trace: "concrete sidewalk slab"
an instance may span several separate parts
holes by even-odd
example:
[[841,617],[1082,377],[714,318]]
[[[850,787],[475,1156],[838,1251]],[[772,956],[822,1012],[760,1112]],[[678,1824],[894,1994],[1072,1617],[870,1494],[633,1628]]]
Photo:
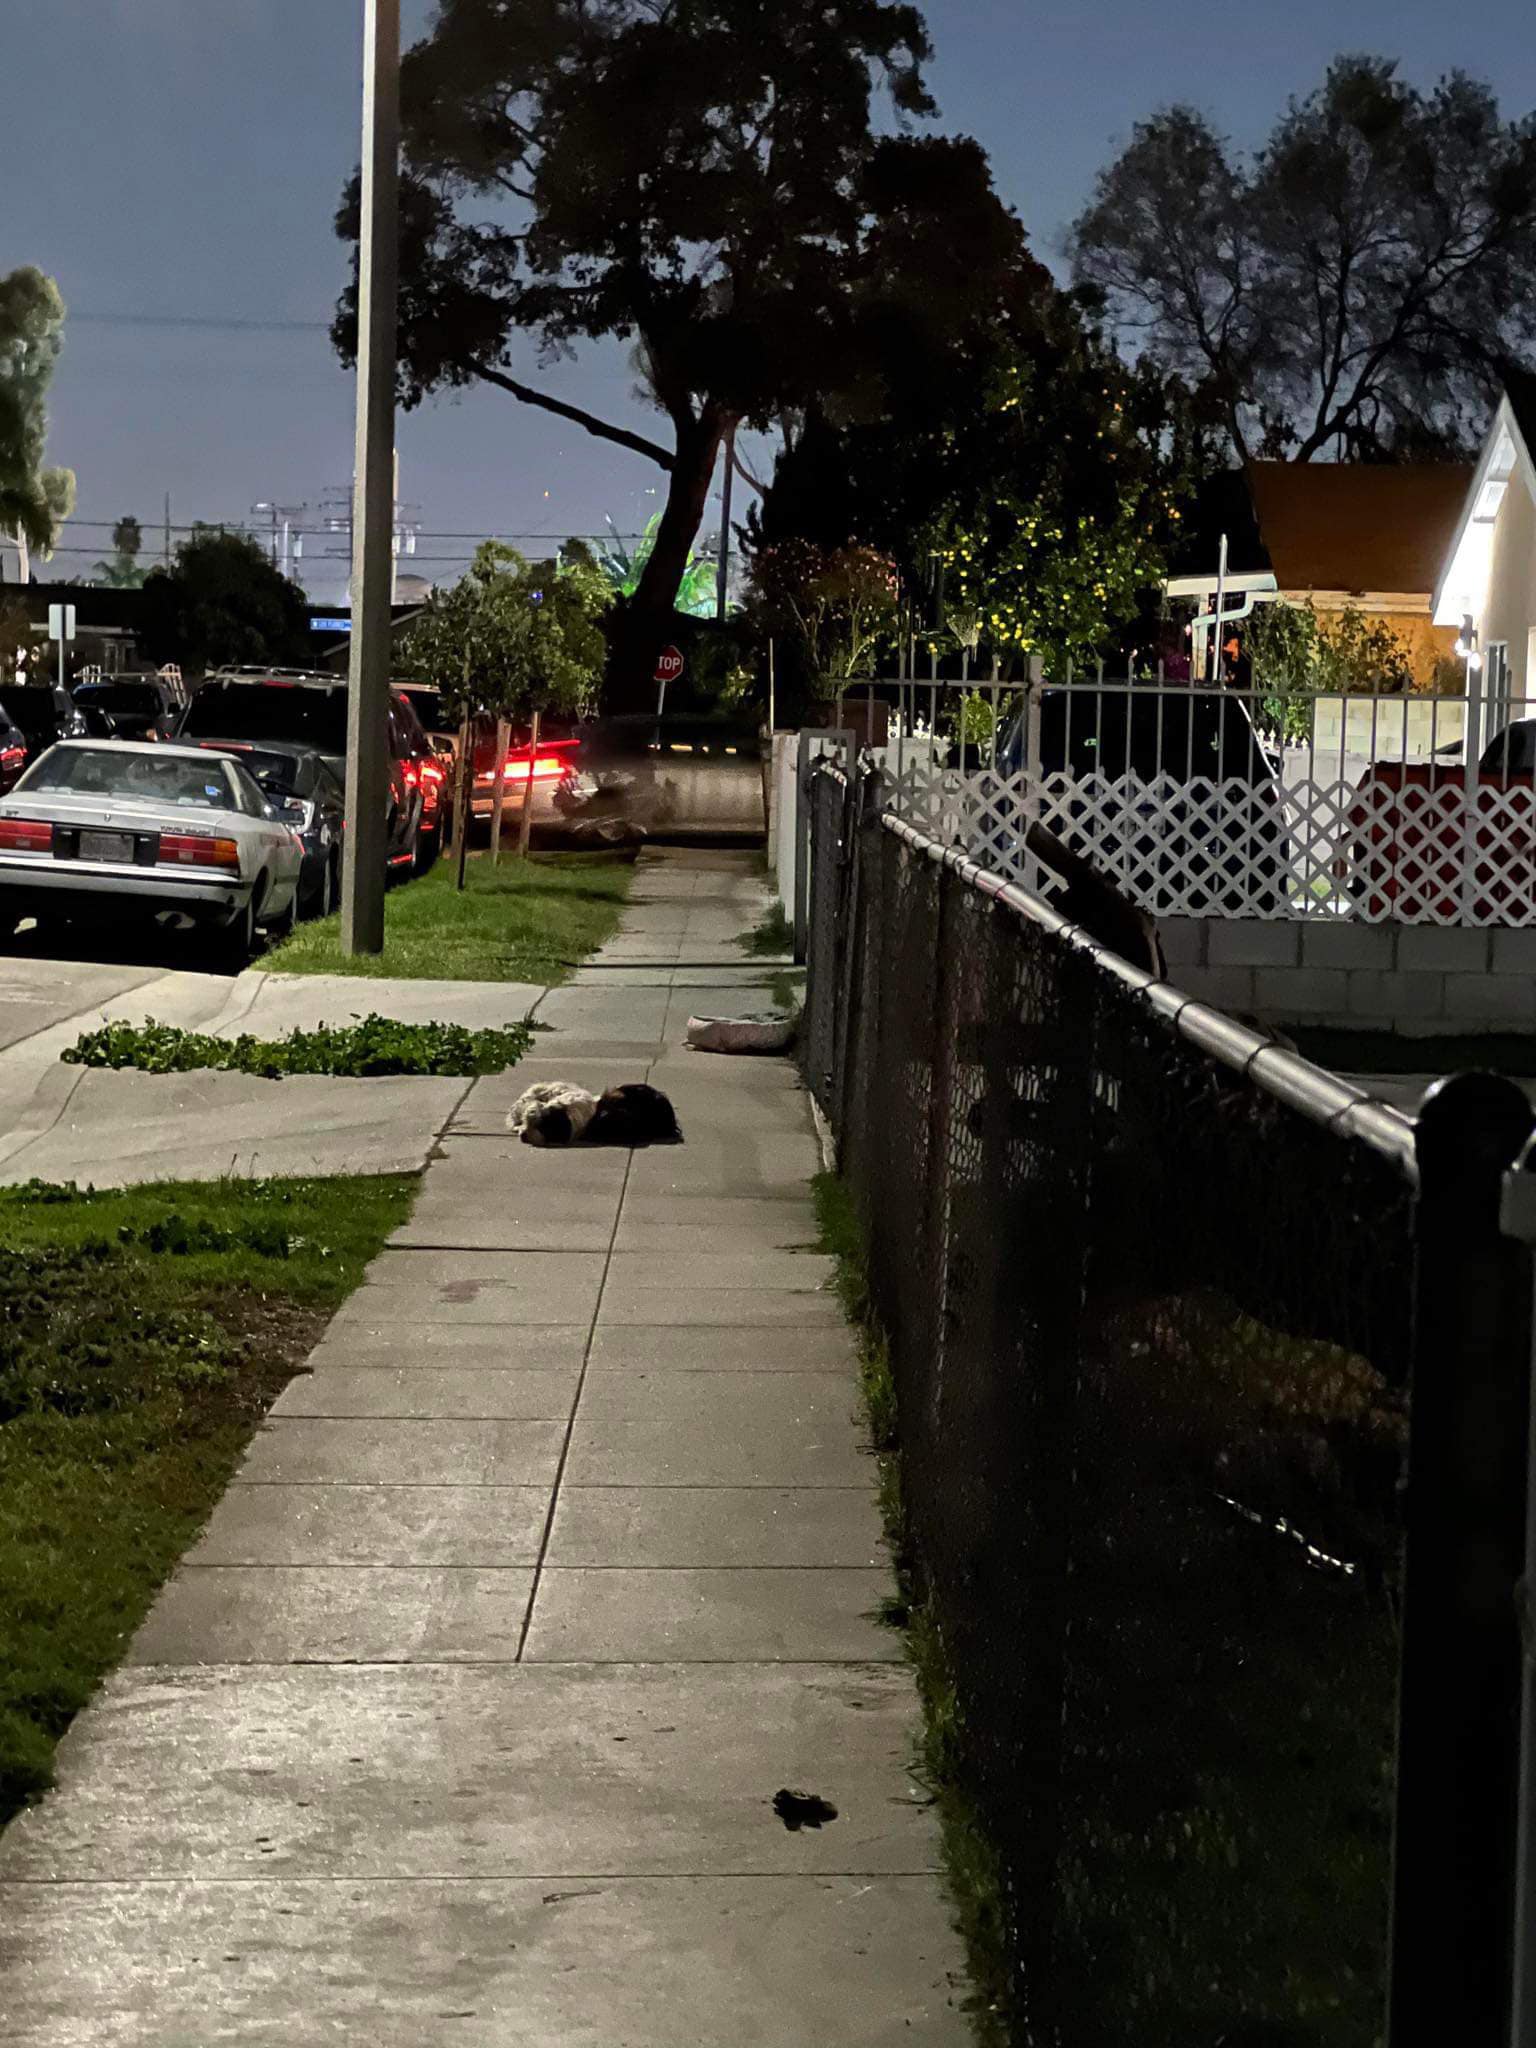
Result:
[[134,1638],[125,1661],[128,1666],[223,1666],[332,1663],[511,1663],[518,1656],[534,1577],[532,1569],[322,1567],[306,1563],[300,1567],[237,1567],[189,1565],[177,1573]]
[[564,1435],[563,1424],[547,1421],[382,1421],[311,1419],[268,1422],[255,1438],[233,1484],[298,1483],[519,1486],[552,1484]]
[[888,1567],[876,1509],[868,1488],[792,1488],[567,1486],[562,1488],[545,1561],[551,1568],[589,1566],[673,1567],[786,1566]]
[[[122,1669],[104,1687],[83,1740],[79,1724],[61,1746],[62,1795],[20,1815],[6,1834],[0,1878],[40,1881],[435,1876],[913,1873],[937,1868],[937,1827],[928,1799],[906,1770],[915,1728],[911,1677],[899,1665],[641,1665],[626,1666],[322,1665]],[[770,1806],[783,1785],[813,1790],[839,1808],[838,1822],[818,1830],[786,1831]]]
[[172,1179],[210,1179],[222,1175],[313,1175],[418,1171],[468,1085],[463,1079],[423,1077],[355,1079],[302,1075],[274,1081],[241,1074],[207,1071],[173,1075],[92,1069],[80,1071],[66,1108],[51,1128],[3,1159],[0,1180],[15,1183],[34,1178],[112,1186]]
[[503,1334],[473,1325],[434,1326],[428,1343],[417,1326],[337,1324],[333,1322],[309,1361],[314,1368],[346,1364],[431,1371],[483,1367],[505,1372],[528,1370],[579,1374],[590,1333],[586,1325],[534,1325]]
[[747,1197],[717,1197],[709,1195],[668,1196],[652,1195],[621,1213],[614,1241],[614,1251],[691,1252],[712,1248],[738,1250],[792,1250],[817,1246],[818,1230],[814,1206],[809,1199],[788,1194]]
[[421,2048],[449,2037],[462,2048],[610,2048],[811,2048],[963,2047],[969,2040],[943,1904],[930,1877],[605,1878],[552,1886],[549,1880],[392,1881],[0,1887],[0,1955],[7,1967],[8,2048],[84,2048],[69,2014],[88,2004],[101,2048],[213,2048],[259,2042],[266,2048],[319,2048],[366,2041],[370,2048]]
[[888,1569],[730,1567],[726,1568],[642,1569],[612,1567],[592,1569],[544,1569],[524,1655],[530,1662],[634,1662],[655,1657],[712,1663],[758,1660],[794,1662],[900,1661],[905,1656],[900,1634],[879,1624],[875,1610],[890,1586]]
[[[671,1255],[660,1265],[653,1253],[618,1251],[608,1261],[608,1275],[611,1285],[637,1287],[666,1285],[684,1293],[703,1288],[828,1289],[835,1276],[835,1260],[815,1252],[771,1251],[704,1251]],[[846,1351],[848,1338],[845,1330],[841,1336]]]
[[709,1373],[594,1374],[587,1381],[570,1443],[566,1478],[571,1485],[856,1487],[872,1481],[870,1461],[851,1424],[854,1390],[849,1374]]
[[294,1379],[270,1411],[275,1418],[314,1416],[339,1419],[566,1420],[576,1393],[577,1373],[494,1367],[418,1369],[384,1365],[334,1365],[323,1363]]
[[635,1323],[648,1326],[793,1328],[822,1325],[844,1330],[847,1322],[837,1297],[811,1286],[799,1289],[761,1287],[673,1288],[659,1269],[649,1285],[628,1279],[611,1281],[604,1291],[604,1320],[613,1328]]
[[592,1338],[589,1371],[607,1373],[776,1371],[838,1374],[852,1387],[855,1352],[848,1329],[829,1325],[780,1330],[767,1335],[757,1327],[650,1325],[609,1326],[600,1320]]
[[543,984],[280,973],[254,968],[238,977],[226,1015],[212,1027],[225,1037],[247,1032],[259,1037],[280,1037],[293,1030],[347,1025],[370,1012],[404,1022],[452,1021],[471,1029],[503,1029],[517,1023],[533,1011],[547,992]]
[[267,1565],[532,1566],[537,1563],[548,1511],[546,1487],[368,1484],[270,1484],[234,1486],[221,1501],[187,1560],[189,1565]]

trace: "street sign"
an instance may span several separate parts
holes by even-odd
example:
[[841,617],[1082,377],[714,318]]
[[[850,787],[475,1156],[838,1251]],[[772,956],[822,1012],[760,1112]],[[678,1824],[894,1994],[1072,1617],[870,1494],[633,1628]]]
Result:
[[684,671],[684,657],[675,644],[668,644],[658,655],[653,679],[664,685],[679,679]]
[[49,639],[59,642],[72,641],[76,638],[76,607],[72,604],[54,604],[49,606]]

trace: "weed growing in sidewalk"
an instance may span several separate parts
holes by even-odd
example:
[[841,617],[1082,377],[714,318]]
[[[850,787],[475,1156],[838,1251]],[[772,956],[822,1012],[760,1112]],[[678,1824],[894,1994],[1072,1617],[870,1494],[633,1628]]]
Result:
[[865,1238],[849,1189],[837,1174],[821,1173],[813,1183],[821,1248],[836,1259],[835,1285],[843,1307],[859,1338],[861,1392],[879,1472],[879,1504],[898,1579],[898,1593],[881,1604],[881,1620],[903,1631],[924,1714],[913,1772],[934,1798],[940,1820],[949,1889],[957,1926],[966,1947],[974,1990],[967,2007],[981,2048],[1006,2048],[1016,2036],[1011,2023],[1001,1868],[969,1787],[963,1719],[938,1616],[922,1585],[903,1503],[898,1400],[887,1339],[876,1318],[869,1284]]
[[0,1823],[51,1783],[54,1744],[123,1652],[159,1587],[221,1494],[262,1416],[390,1232],[407,1217],[417,1183],[411,1176],[172,1183],[103,1193],[38,1184],[0,1191]]
[[84,1034],[59,1056],[66,1063],[164,1074],[206,1069],[240,1072],[268,1078],[299,1074],[357,1077],[396,1075],[469,1076],[500,1072],[525,1056],[539,1027],[528,1019],[497,1029],[474,1030],[440,1022],[404,1023],[371,1013],[350,1026],[295,1030],[278,1040],[262,1040],[247,1034],[225,1039],[148,1020],[143,1026],[113,1022]]
[[734,942],[750,955],[760,958],[780,958],[793,955],[793,929],[781,903],[775,900],[756,926],[738,935]]

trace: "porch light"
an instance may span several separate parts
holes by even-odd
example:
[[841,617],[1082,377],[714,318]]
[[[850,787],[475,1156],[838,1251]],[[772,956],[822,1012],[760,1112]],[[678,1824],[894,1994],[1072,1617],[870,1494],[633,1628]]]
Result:
[[1478,671],[1482,664],[1482,657],[1478,647],[1478,636],[1472,615],[1464,613],[1461,629],[1453,651],[1466,662],[1469,673]]

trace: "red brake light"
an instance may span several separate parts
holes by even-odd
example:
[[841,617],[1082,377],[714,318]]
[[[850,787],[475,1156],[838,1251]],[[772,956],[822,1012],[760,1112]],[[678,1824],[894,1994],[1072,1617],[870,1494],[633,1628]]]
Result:
[[402,762],[402,775],[407,787],[415,788],[419,780],[419,774],[415,763],[409,760]]
[[[564,774],[568,765],[561,757],[540,755],[534,758],[532,764],[533,779],[543,779]],[[520,776],[526,779],[529,773],[529,758],[526,750],[508,755],[503,772],[505,778]]]
[[158,859],[160,864],[183,864],[239,870],[239,849],[236,840],[197,834],[177,834],[163,833],[160,838]]
[[27,757],[24,745],[11,745],[0,749],[0,768],[10,768],[22,765]]
[[0,851],[48,852],[52,849],[53,823],[15,818],[2,818],[0,822]]

